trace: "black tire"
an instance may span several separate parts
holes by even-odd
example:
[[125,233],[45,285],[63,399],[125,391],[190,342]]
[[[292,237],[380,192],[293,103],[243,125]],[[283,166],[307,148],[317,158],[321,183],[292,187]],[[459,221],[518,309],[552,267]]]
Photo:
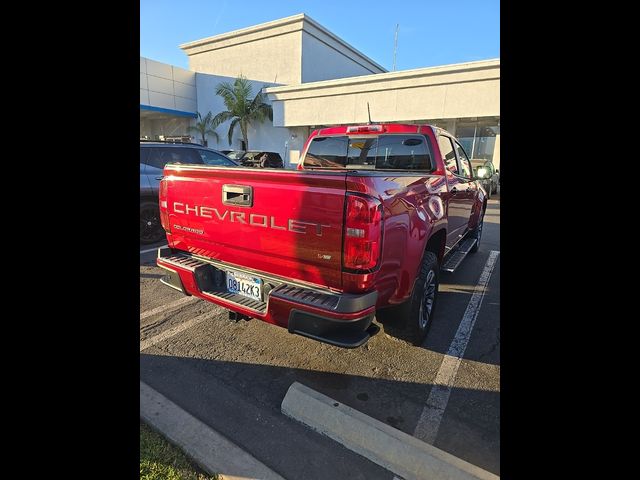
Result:
[[479,245],[481,240],[483,227],[484,217],[484,210],[478,226],[469,234],[471,238],[476,238],[476,241],[477,240],[475,244],[469,252],[470,253],[476,253],[479,249]]
[[491,193],[494,194],[496,194],[498,190],[498,184],[496,183],[495,187]]
[[149,244],[158,242],[166,238],[166,234],[161,224],[159,206],[157,202],[149,201],[142,201],[140,204],[140,244]]
[[439,284],[439,271],[440,269],[436,255],[432,252],[426,251],[421,264],[410,301],[407,302],[408,314],[403,317],[403,328],[409,340],[413,345],[420,346],[422,345],[432,324],[437,301]]

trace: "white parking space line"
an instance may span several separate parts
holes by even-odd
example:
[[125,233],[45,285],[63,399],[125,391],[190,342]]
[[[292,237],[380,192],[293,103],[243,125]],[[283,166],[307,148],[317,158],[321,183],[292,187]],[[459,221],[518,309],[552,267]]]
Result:
[[155,247],[140,251],[140,254],[149,253],[147,252],[155,251],[159,248],[165,247],[168,245],[164,244],[166,245],[162,245]]
[[162,341],[172,337],[211,317],[210,311],[209,313],[202,314],[176,326],[171,328],[145,340],[140,342],[140,352]]
[[438,371],[433,385],[415,429],[414,436],[430,444],[434,444],[447,405],[454,382],[482,303],[490,278],[500,251],[491,251],[468,305],[458,329]]
[[186,296],[172,302],[141,313],[140,316],[140,320],[144,319],[162,312],[174,309],[178,307],[196,300],[198,300],[198,297],[190,296]]

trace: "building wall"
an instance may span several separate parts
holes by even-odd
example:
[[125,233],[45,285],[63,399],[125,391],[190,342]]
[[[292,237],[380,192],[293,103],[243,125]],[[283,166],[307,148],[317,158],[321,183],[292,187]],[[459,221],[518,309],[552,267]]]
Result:
[[225,46],[216,45],[214,49],[203,49],[196,53],[189,53],[189,68],[195,72],[213,74],[222,76],[235,77],[242,75],[250,79],[281,84],[295,84],[300,83],[301,47],[300,30],[288,33],[262,38],[252,41]]
[[500,134],[496,135],[495,143],[493,157],[493,163],[496,169],[500,170]]
[[140,57],[140,104],[156,107],[187,112],[196,112],[197,96],[195,81],[195,73],[181,68],[149,59],[144,57]]
[[200,73],[233,77],[243,75],[249,79],[281,84],[298,84],[305,82],[385,72],[384,68],[376,63],[304,14],[298,14],[293,16],[179,45],[189,57],[190,69]]
[[[288,160],[292,158],[296,160],[307,136],[308,128],[281,128],[272,126],[271,121],[267,119],[264,123],[252,125],[248,130],[249,149],[254,150],[262,150],[278,152],[289,167],[296,166]],[[226,110],[223,99],[215,94],[216,86],[222,82],[232,83],[236,77],[230,77],[197,73],[196,78],[196,84],[199,94],[198,111],[204,116],[210,111],[215,115],[220,112]],[[208,147],[220,150],[232,149],[237,150],[241,148],[242,135],[238,125],[234,132],[230,146],[228,142],[228,133],[230,122],[226,122],[215,129],[219,136],[218,143],[212,138],[208,137]],[[253,87],[253,96],[257,93],[261,87],[274,85],[258,81],[250,81]]]
[[337,124],[362,123],[368,120],[367,101],[370,105],[371,116],[374,121],[395,122],[420,120],[425,118],[446,119],[499,116],[500,96],[500,62],[494,60],[371,75],[367,76],[269,88],[267,92],[274,105],[274,126],[330,125]]
[[253,80],[282,84],[299,84],[301,80],[301,22],[299,16],[294,16],[182,44],[180,48],[188,55],[190,69],[196,72],[231,77],[242,75]]
[[309,32],[303,30],[302,35],[302,83],[340,78],[374,74],[385,71],[375,67],[369,63],[352,57],[345,54],[345,49],[340,46],[335,44],[337,42],[325,43],[329,41],[325,36],[324,42]]

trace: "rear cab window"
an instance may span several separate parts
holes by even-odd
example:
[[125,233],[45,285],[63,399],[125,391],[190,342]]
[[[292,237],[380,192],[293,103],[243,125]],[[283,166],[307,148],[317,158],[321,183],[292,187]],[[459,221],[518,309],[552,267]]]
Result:
[[432,171],[435,167],[429,138],[419,134],[383,134],[379,135],[316,137],[311,141],[304,159],[304,166],[308,168],[322,168],[337,169],[335,168],[382,170],[409,170]]

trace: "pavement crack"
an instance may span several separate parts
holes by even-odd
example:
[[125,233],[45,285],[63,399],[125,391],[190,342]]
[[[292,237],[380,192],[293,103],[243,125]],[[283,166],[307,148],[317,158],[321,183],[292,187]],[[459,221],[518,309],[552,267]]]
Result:
[[492,355],[500,345],[500,333],[498,329],[496,340],[493,343],[490,348],[487,352],[483,353],[479,356],[479,359],[483,359],[484,357],[488,357]]

